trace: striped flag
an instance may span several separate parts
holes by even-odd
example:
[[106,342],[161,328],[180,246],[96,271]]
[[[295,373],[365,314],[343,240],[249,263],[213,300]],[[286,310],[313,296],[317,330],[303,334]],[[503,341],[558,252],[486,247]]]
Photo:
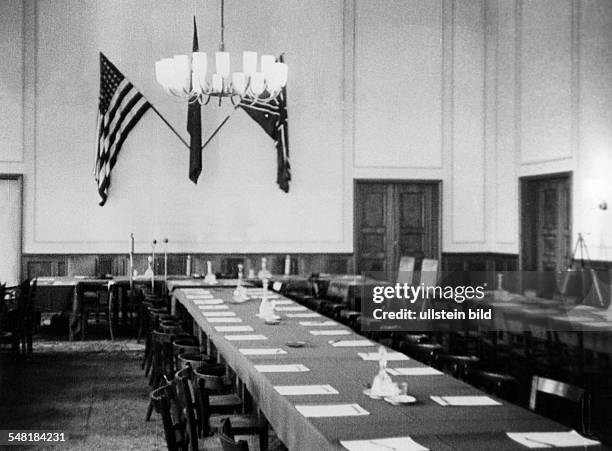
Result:
[[[190,180],[196,185],[202,170],[202,147],[201,104],[197,101],[193,101],[188,104],[188,109],[187,130],[190,136],[190,152],[189,175]],[[193,21],[193,32],[192,51],[196,53],[199,49],[197,29],[195,15]]]
[[100,52],[100,86],[98,120],[97,149],[95,171],[95,177],[100,197],[100,206],[104,205],[107,199],[110,182],[110,173],[116,162],[118,155],[125,140],[132,129],[138,122],[143,115],[151,106],[144,97],[104,55]]
[[[242,101],[238,104],[252,119],[256,121],[275,142],[277,151],[277,183],[280,189],[285,192],[289,192],[289,182],[291,179],[291,168],[289,158],[288,122],[286,98],[286,88],[282,88],[282,92],[274,99],[267,103],[257,101],[253,102],[247,101]],[[283,62],[283,56],[281,55],[278,61]]]

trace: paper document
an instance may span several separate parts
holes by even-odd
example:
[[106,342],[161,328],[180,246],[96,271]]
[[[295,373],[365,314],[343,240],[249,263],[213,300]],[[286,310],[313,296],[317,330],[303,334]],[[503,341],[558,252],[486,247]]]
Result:
[[437,403],[443,406],[498,406],[503,404],[487,396],[430,396],[431,399]]
[[273,364],[269,365],[255,365],[256,370],[262,373],[274,373],[279,372],[277,373],[292,372],[306,372],[311,371],[307,367],[301,364],[294,364],[276,365]]
[[213,295],[211,294],[197,293],[199,294],[187,294],[185,295],[187,299],[195,300],[196,299],[208,299],[213,298]]
[[353,332],[345,329],[335,329],[333,330],[313,330],[309,331],[309,333],[316,336],[323,335],[329,336],[338,335],[349,335]]
[[202,310],[227,310],[230,308],[226,305],[198,305],[199,309]]
[[[321,317],[321,315],[317,313],[313,312],[311,313],[290,313],[286,314],[286,317],[291,318],[310,318]],[[275,310],[279,310],[278,308]]]
[[[397,352],[387,352],[386,356],[386,360],[389,361],[405,360],[409,360],[409,357],[401,353]],[[378,352],[364,353],[357,353],[363,360],[370,361],[376,361],[380,360],[380,356]]]
[[209,323],[237,323],[242,322],[242,319],[237,317],[212,317],[210,318],[206,318]]
[[295,405],[295,408],[305,417],[334,417],[355,416],[368,415],[370,413],[357,404],[322,404],[316,405],[310,404],[308,405]]
[[244,355],[276,355],[287,354],[287,352],[281,348],[242,348],[238,350]]
[[208,318],[209,317],[235,317],[236,313],[229,311],[204,311],[200,313],[204,316]]
[[299,322],[300,325],[307,326],[336,326],[339,324],[334,321],[329,320],[325,321],[303,321]]
[[387,451],[391,450],[400,451],[428,451],[429,449],[416,442],[409,436],[403,437],[385,438],[365,440],[360,440],[340,441],[341,445],[350,451]]
[[582,436],[575,431],[571,431],[567,432],[543,432],[521,433],[507,433],[508,437],[517,442],[529,448],[583,447],[594,446],[599,446],[600,442],[582,437]]
[[289,299],[281,299],[275,301],[275,305],[290,305],[295,304],[295,302]]
[[199,305],[215,305],[222,304],[225,302],[221,299],[216,298],[216,299],[193,300],[192,301],[194,304]]
[[281,386],[274,386],[275,390],[280,394],[285,396],[292,395],[325,395],[338,394],[339,392],[330,385],[285,385]]
[[225,335],[224,338],[230,341],[239,341],[243,340],[248,341],[261,340],[265,340],[269,339],[264,335],[256,334],[241,334],[237,335]]
[[391,375],[396,376],[409,376],[432,375],[440,375],[444,373],[436,369],[429,367],[416,367],[414,368],[387,368],[387,372]]
[[342,340],[338,341],[334,341],[329,343],[334,347],[363,347],[372,346],[376,345],[372,342],[368,340]]
[[215,330],[219,332],[253,332],[254,330],[251,326],[247,326],[246,325],[242,326],[215,326]]

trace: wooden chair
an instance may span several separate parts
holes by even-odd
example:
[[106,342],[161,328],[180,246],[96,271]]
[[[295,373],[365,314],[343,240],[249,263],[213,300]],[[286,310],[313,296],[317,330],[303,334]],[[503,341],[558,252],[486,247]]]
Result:
[[11,349],[13,353],[18,353],[19,349],[19,340],[18,327],[16,327],[16,320],[18,320],[16,313],[16,300],[13,292],[8,291],[5,283],[0,286],[0,345],[10,345]]
[[79,282],[76,286],[77,296],[80,302],[81,332],[81,340],[84,340],[89,315],[93,314],[98,322],[101,315],[105,315],[109,325],[109,332],[111,340],[114,340],[114,334],[111,310],[112,310],[111,299],[111,287],[110,283],[103,285],[97,283]]
[[204,437],[209,435],[213,432],[221,431],[224,418],[229,418],[233,427],[233,431],[239,435],[259,435],[260,450],[266,450],[268,447],[268,424],[264,417],[259,414],[243,414],[221,415],[213,415],[211,408],[211,397],[206,380],[202,378],[197,378],[196,395],[200,407],[201,417],[201,430]]
[[[531,391],[529,399],[529,408],[534,411],[554,419],[570,427],[577,429],[583,434],[588,434],[590,431],[590,398],[584,389],[576,386],[544,377],[534,376],[532,380]],[[548,403],[544,402],[542,394],[547,396]]]
[[469,368],[467,371],[466,380],[472,385],[487,392],[510,402],[517,402],[517,380],[512,376],[508,374],[498,373],[477,369]]
[[415,258],[410,256],[403,256],[400,260],[398,271],[397,282],[403,285],[404,284],[412,285],[413,283],[415,262]]
[[234,437],[230,419],[226,418],[222,423],[222,428],[218,435],[222,445],[223,451],[249,451],[248,443],[244,440],[236,441]]
[[34,304],[34,299],[36,287],[36,283],[27,279],[18,286],[10,287],[3,286],[0,301],[0,344],[10,344],[13,352],[31,353],[33,349],[32,340],[35,324],[36,314]]
[[[175,379],[177,384],[186,408],[191,409],[193,414],[194,418],[198,419],[202,417],[201,407],[198,403],[196,398],[194,398],[197,392],[197,379],[192,368],[189,366],[176,372]],[[209,396],[210,412],[217,414],[224,413],[229,414],[238,412],[242,407],[243,403],[241,398],[237,394],[212,395]],[[197,424],[197,428],[201,436],[202,431],[201,424]]]
[[438,354],[436,357],[436,367],[458,379],[465,379],[468,372],[471,369],[479,363],[479,358],[473,355],[442,354]]
[[198,447],[197,434],[194,435],[195,420],[190,421],[177,395],[177,392],[173,384],[168,383],[158,388],[151,393],[150,397],[151,403],[161,416],[168,451],[198,451]]

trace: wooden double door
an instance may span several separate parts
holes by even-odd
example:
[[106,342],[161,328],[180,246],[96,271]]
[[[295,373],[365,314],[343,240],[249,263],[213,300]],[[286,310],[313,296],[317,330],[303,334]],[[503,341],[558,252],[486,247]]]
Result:
[[521,249],[522,269],[529,271],[559,271],[567,269],[571,258],[571,187],[569,174],[535,178],[525,178],[521,180]]
[[396,280],[400,256],[414,256],[416,260],[415,269],[420,269],[422,258],[439,258],[440,212],[439,183],[401,182],[372,182],[360,181],[356,183],[355,208],[355,244],[356,266],[358,273],[367,272],[377,272],[379,277],[392,281]]

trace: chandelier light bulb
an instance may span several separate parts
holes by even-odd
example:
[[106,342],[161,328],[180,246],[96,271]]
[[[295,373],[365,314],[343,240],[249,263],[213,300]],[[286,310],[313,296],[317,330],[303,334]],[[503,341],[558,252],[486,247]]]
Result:
[[287,81],[288,69],[287,65],[283,63],[279,63],[275,62],[272,69],[272,73],[270,78],[268,81],[269,87],[274,91],[279,90],[285,86]]
[[238,95],[243,96],[245,92],[246,88],[246,77],[244,73],[238,72],[236,72],[232,74],[232,86],[235,91]]
[[197,75],[200,80],[205,80],[206,75],[207,71],[207,54],[204,52],[193,52],[192,59],[192,69],[193,73]]
[[216,67],[216,73],[222,76],[222,77],[226,77],[230,75],[230,54],[227,52],[216,52],[215,57]]
[[178,90],[189,91],[189,85],[191,81],[191,69],[189,59],[187,55],[175,55],[173,59],[175,75],[175,81],[174,79],[175,86]]
[[213,92],[217,93],[221,93],[223,90],[223,76],[220,74],[216,73],[212,75],[212,88]]
[[252,74],[256,72],[257,68],[257,52],[249,51],[243,51],[243,72],[245,75],[250,77]]
[[262,72],[255,72],[252,76],[250,86],[251,90],[255,96],[259,96],[264,92],[265,88],[264,76]]
[[270,75],[271,75],[273,70],[273,66],[276,61],[276,58],[272,55],[262,55],[261,58],[261,71],[266,79],[268,79]]

